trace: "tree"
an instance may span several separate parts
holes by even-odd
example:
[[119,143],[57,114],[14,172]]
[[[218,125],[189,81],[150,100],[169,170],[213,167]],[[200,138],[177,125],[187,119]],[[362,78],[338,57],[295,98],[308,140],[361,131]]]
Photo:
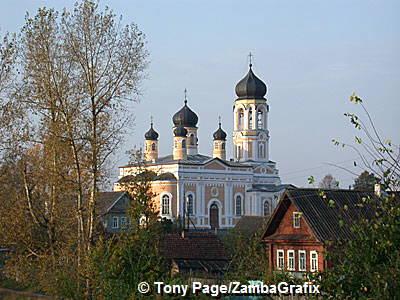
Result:
[[167,267],[163,259],[161,252],[162,227],[158,215],[158,211],[153,199],[155,195],[152,191],[151,184],[153,177],[153,172],[147,171],[142,162],[140,153],[134,153],[132,163],[138,166],[135,173],[131,177],[131,181],[124,184],[124,189],[130,194],[130,200],[127,212],[130,226],[126,231],[107,240],[100,240],[95,249],[90,259],[91,273],[94,277],[94,285],[97,287],[94,293],[95,298],[118,299],[133,299],[140,298],[140,294],[137,291],[138,284],[143,281],[149,282],[162,281],[168,276]]
[[373,191],[374,189],[375,184],[379,182],[379,178],[375,177],[375,175],[366,171],[364,171],[356,178],[354,182],[353,189],[358,190],[366,190]]
[[[47,249],[54,250],[54,260],[65,263],[58,265],[62,274],[63,267],[75,268],[73,273],[86,280],[86,296],[91,297],[90,274],[86,273],[85,263],[90,256],[95,240],[97,194],[104,182],[110,156],[120,144],[122,136],[132,119],[127,102],[137,100],[147,61],[144,36],[134,23],[124,27],[109,8],[101,12],[96,2],[86,0],[77,3],[71,12],[65,10],[61,15],[52,9],[41,8],[33,18],[28,15],[17,44],[18,54],[17,61],[21,68],[21,80],[16,82],[11,101],[16,112],[26,111],[25,126],[31,130],[20,143],[21,151],[14,153],[11,148],[9,155],[18,158],[20,167],[15,169],[18,173],[14,178],[19,179],[15,195],[21,202],[16,220],[25,217],[24,233],[39,226],[45,232],[46,242],[37,243],[36,251],[25,253],[28,249],[13,252],[15,262],[22,257],[29,257],[34,270],[39,257],[50,260]],[[69,232],[58,224],[63,224],[64,217],[69,217],[72,239],[64,239],[72,243],[60,243],[63,230]],[[44,288],[58,284],[59,279],[53,277],[37,279],[37,286]],[[3,231],[12,231],[6,222]],[[36,158],[30,161],[28,152]],[[33,154],[29,152],[33,149],[38,150]],[[70,251],[75,251],[74,255],[69,256]],[[49,241],[52,246],[47,248]],[[64,216],[59,216],[64,210]]]
[[327,258],[333,266],[320,275],[319,282],[327,296],[337,299],[399,299],[400,281],[400,250],[398,246],[400,242],[400,203],[398,194],[389,190],[396,190],[399,186],[400,155],[396,152],[398,148],[389,140],[383,141],[372,121],[371,117],[359,97],[354,94],[350,97],[351,101],[362,106],[372,129],[372,134],[364,121],[357,115],[348,113],[344,115],[349,117],[352,124],[365,135],[366,139],[356,136],[355,140],[358,146],[350,145],[333,141],[337,145],[348,146],[358,153],[364,167],[372,172],[363,172],[355,183],[359,185],[364,184],[381,183],[383,192],[378,199],[365,198],[358,206],[362,209],[367,205],[375,207],[374,212],[370,218],[362,218],[352,223],[342,224],[344,226],[349,226],[354,235],[353,239],[335,242],[327,254]]
[[330,174],[326,174],[319,184],[319,188],[324,189],[335,189],[339,188],[339,182]]

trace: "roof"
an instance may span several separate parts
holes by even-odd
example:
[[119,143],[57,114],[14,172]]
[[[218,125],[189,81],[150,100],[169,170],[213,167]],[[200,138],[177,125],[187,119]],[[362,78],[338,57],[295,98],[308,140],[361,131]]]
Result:
[[182,126],[189,127],[196,127],[196,126],[198,122],[198,116],[187,106],[187,102],[185,99],[185,103],[184,105],[178,112],[174,114],[173,119],[172,119],[175,126],[184,125]]
[[258,216],[242,216],[239,220],[235,226],[233,230],[241,234],[248,236],[254,236],[252,235],[257,234],[261,235],[265,230],[267,222],[269,218],[268,217]]
[[282,184],[278,185],[270,184],[253,184],[251,188],[246,191],[249,192],[277,192],[281,191],[285,189],[292,188],[296,188],[294,185],[290,184]]
[[253,72],[252,70],[252,66],[250,63],[250,67],[248,72],[246,76],[241,80],[240,80],[236,86],[235,91],[238,97],[238,99],[264,99],[264,97],[267,91],[267,88],[264,82],[259,79]]
[[118,181],[118,183],[126,184],[132,182],[136,180],[146,179],[150,181],[177,181],[177,179],[173,173],[169,172],[162,173],[158,175],[155,172],[151,171],[145,171],[136,175],[128,175],[121,177]]
[[[208,156],[200,154],[195,154],[197,155],[187,155],[187,159],[175,160],[173,159],[173,155],[169,155],[157,158],[152,161],[146,161],[145,164],[148,165],[174,164],[179,163],[179,164],[198,165],[203,165],[213,160],[218,160],[222,163],[230,167],[237,167],[248,168],[252,167],[251,165],[239,162],[222,160],[218,158],[215,158]],[[135,165],[128,165],[120,167],[120,168],[129,167]]]
[[229,258],[227,252],[220,239],[215,235],[211,233],[194,233],[186,232],[183,239],[180,234],[165,234],[162,243],[162,250],[163,254],[167,259],[182,260],[228,260]]
[[145,139],[148,140],[157,140],[159,136],[159,135],[153,128],[153,124],[151,121],[151,126],[149,130],[145,133]]
[[[321,243],[329,240],[350,239],[355,236],[348,226],[340,226],[341,221],[346,224],[350,224],[362,217],[371,219],[374,215],[376,207],[371,203],[363,203],[363,198],[369,198],[376,199],[374,192],[368,192],[349,190],[328,190],[299,188],[297,189],[288,189],[284,194],[282,198],[270,219],[263,237],[269,239],[273,236],[290,204],[293,203],[299,212],[302,212],[302,216],[316,237]],[[326,195],[322,196],[321,191]]]
[[97,213],[100,215],[107,213],[109,209],[111,209],[114,204],[123,196],[121,195],[127,194],[127,192],[123,191],[113,192],[115,191],[111,192],[101,192],[98,194],[97,205]]

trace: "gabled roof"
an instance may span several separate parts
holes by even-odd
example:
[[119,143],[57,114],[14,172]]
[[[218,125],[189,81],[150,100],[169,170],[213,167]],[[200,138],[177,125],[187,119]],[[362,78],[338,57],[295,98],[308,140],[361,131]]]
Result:
[[215,235],[211,233],[193,233],[185,232],[185,236],[183,237],[179,234],[165,234],[162,243],[162,250],[164,257],[168,259],[181,260],[228,260],[228,254],[220,239]]
[[243,235],[248,236],[252,236],[256,234],[259,238],[262,235],[265,230],[268,219],[268,217],[258,216],[241,216],[241,217],[233,229],[236,232]]
[[[340,226],[341,221],[348,225],[356,221],[360,218],[373,218],[376,209],[373,203],[364,203],[362,199],[365,198],[377,199],[373,192],[368,192],[349,190],[326,190],[299,188],[297,189],[288,189],[283,196],[268,223],[267,228],[263,236],[264,239],[274,234],[290,204],[294,204],[298,211],[302,213],[302,217],[313,232],[316,238],[321,242],[331,240],[346,239],[350,239],[355,236],[348,226]],[[321,196],[321,190],[326,196]]]
[[100,192],[98,196],[97,203],[97,214],[102,215],[108,212],[115,204],[124,194],[128,195],[129,194],[125,191],[120,191],[116,192],[115,191],[111,192]]

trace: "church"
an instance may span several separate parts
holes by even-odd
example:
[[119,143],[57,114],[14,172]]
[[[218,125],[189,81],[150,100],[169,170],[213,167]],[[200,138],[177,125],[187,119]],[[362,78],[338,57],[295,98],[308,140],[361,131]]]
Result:
[[[195,112],[190,109],[185,95],[184,105],[172,118],[173,125],[172,129],[173,147],[171,155],[160,157],[158,153],[158,134],[151,123],[150,128],[145,134],[144,148],[143,152],[146,169],[153,172],[157,175],[152,182],[152,188],[156,196],[154,200],[158,209],[160,217],[167,218],[173,221],[179,218],[187,221],[189,227],[195,229],[202,229],[229,228],[234,227],[242,216],[270,216],[275,208],[284,189],[290,186],[281,183],[276,163],[269,158],[270,147],[269,142],[268,118],[269,106],[266,98],[267,88],[266,84],[255,75],[250,62],[248,73],[237,84],[235,90],[237,97],[234,102],[234,128],[232,133],[234,158],[228,159],[226,155],[226,144],[227,134],[223,129],[220,121],[217,129],[209,139],[212,146],[212,156],[205,155],[198,153],[197,123],[199,119]],[[119,181],[114,184],[114,191],[123,191],[123,183],[133,174],[137,174],[138,165],[127,165],[119,168]]]

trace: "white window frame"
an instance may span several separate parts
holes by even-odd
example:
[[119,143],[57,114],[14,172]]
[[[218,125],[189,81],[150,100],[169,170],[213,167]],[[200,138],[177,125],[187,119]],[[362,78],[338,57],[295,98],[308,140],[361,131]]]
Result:
[[[277,268],[278,270],[282,270],[284,267],[285,266],[284,251],[283,249],[278,249],[277,252]],[[280,264],[280,257],[282,260],[282,264]]]
[[301,217],[301,213],[299,212],[293,212],[293,228],[300,228],[301,226],[301,220],[300,222]]
[[125,229],[126,228],[128,227],[127,217],[126,216],[122,216],[121,219],[120,224],[121,222],[121,228]]
[[[295,269],[295,251],[293,250],[287,250],[287,270],[292,271],[296,270]],[[292,253],[292,258],[291,256]]]
[[[193,192],[188,192],[187,194],[186,192],[185,201],[186,199],[185,203],[185,207],[188,215],[190,216],[194,216],[195,214],[195,196]],[[189,213],[189,196],[192,196],[192,213]]]
[[[242,216],[243,214],[244,198],[242,194],[240,193],[236,193],[234,196],[234,209],[235,209],[234,213],[236,217]],[[237,199],[238,195],[240,198],[240,214],[238,214],[237,209]]]
[[113,216],[112,228],[115,229],[119,228],[119,217],[117,216]]
[[[310,251],[310,270],[311,272],[315,272],[318,271],[318,252],[316,251]],[[315,260],[313,257],[314,253],[316,255]],[[314,266],[315,264],[315,268]]]
[[[160,215],[164,217],[170,217],[172,213],[171,209],[172,201],[172,194],[170,193],[162,193],[160,196]],[[164,196],[168,196],[169,198],[168,209],[168,213],[164,214],[163,211],[163,198]]]
[[[306,261],[307,261],[306,255],[306,251],[304,250],[299,250],[298,253],[298,267],[299,271],[306,271],[307,269]],[[302,268],[302,262],[301,255],[304,254],[304,268]]]

